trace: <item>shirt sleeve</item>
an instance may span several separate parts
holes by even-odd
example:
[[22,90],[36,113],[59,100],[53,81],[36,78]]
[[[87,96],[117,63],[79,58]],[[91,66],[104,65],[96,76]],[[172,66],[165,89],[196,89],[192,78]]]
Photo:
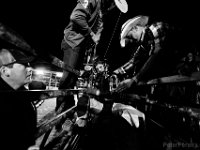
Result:
[[79,32],[85,36],[86,36],[92,32],[91,28],[90,28],[88,23],[90,16],[88,9],[83,7],[79,2],[76,7],[74,9],[70,17],[70,20],[76,25],[78,30],[79,30]]

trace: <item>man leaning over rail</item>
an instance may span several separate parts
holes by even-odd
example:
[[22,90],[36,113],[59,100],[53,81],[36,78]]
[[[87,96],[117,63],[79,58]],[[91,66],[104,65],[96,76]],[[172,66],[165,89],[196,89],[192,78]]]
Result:
[[[141,87],[136,85],[143,84],[152,79],[157,78],[165,77],[175,75],[183,75],[189,77],[191,73],[197,71],[197,67],[193,59],[188,59],[189,54],[195,54],[195,48],[192,46],[193,44],[189,35],[181,29],[162,21],[154,20],[148,16],[139,15],[131,19],[124,23],[122,27],[121,39],[120,43],[122,47],[124,47],[129,44],[129,45],[133,50],[133,54],[131,59],[125,64],[114,71],[117,76],[130,76],[119,83],[117,89],[116,87],[115,92],[120,92],[125,91],[133,93],[145,94],[151,95],[153,99],[159,100],[159,102],[165,102],[182,105],[185,104],[185,105],[195,103],[195,91],[197,87],[195,82],[190,82],[184,83],[180,85],[173,85],[175,84],[167,85],[153,86],[152,89]],[[169,115],[173,112],[167,111],[162,108],[152,107],[157,109],[154,109],[149,112],[147,116],[151,115],[149,113],[160,119],[161,122],[168,126],[170,130],[173,129],[174,133],[182,129],[180,125],[181,123],[181,115],[175,117],[175,115]],[[146,110],[146,108],[142,108],[142,112]],[[160,134],[157,138],[161,141],[161,138],[159,139]],[[165,117],[159,118],[159,115]],[[181,131],[177,133],[181,133]],[[162,146],[162,144],[158,146]]]

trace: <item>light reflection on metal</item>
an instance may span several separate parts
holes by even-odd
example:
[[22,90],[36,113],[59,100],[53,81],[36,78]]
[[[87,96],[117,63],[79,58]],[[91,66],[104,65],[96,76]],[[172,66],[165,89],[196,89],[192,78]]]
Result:
[[34,70],[35,72],[35,74],[40,75],[44,75],[44,71],[42,70]]
[[57,72],[56,75],[57,77],[61,78],[63,74],[62,72]]
[[60,78],[61,78],[63,73],[62,72],[58,72],[47,70],[44,68],[39,68],[32,70],[31,79],[32,80],[40,81],[44,82],[47,86],[47,89],[49,89],[53,87],[58,87],[59,85]]

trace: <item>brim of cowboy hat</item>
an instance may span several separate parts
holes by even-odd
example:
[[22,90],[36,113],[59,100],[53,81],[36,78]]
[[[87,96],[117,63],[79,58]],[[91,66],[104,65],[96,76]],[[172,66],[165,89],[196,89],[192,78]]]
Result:
[[115,4],[120,11],[124,13],[126,13],[128,10],[128,5],[126,1],[127,0],[114,0]]
[[147,25],[149,18],[148,16],[137,16],[135,17],[131,19],[130,19],[127,21],[122,25],[121,34],[121,38],[120,43],[123,48],[125,45],[125,39],[124,39],[127,35],[129,31],[130,31],[132,27],[137,25],[140,24],[138,25],[143,26]]

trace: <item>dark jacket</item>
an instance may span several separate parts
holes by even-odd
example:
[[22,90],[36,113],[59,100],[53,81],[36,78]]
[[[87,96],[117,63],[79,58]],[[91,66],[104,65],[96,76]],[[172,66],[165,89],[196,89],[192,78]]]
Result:
[[[28,99],[28,98],[16,93],[15,92],[9,85],[0,78],[0,89],[1,97],[0,95],[1,103],[1,107],[0,111],[1,117],[1,137],[0,143],[1,147],[2,147],[7,150],[15,150],[13,149],[22,150],[27,150],[28,147],[35,144],[35,137],[34,137],[36,130],[36,112],[32,104]],[[5,94],[6,91],[12,91],[10,92],[9,92]]]
[[92,40],[91,37],[90,33],[93,31],[95,33],[96,33],[98,26],[99,21],[101,22],[99,14],[99,12],[101,5],[101,1],[99,0],[92,0],[91,2],[90,0],[88,7],[86,8],[85,9],[79,1],[76,6],[73,10],[70,17],[70,21],[64,31],[64,38],[67,43],[73,48],[76,46],[77,46],[86,39],[88,40]]

